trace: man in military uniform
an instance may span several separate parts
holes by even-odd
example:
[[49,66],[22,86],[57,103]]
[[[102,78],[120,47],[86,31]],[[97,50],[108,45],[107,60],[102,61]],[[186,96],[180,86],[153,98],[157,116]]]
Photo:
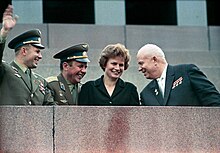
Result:
[[85,76],[87,69],[87,63],[90,62],[87,55],[88,48],[88,44],[82,43],[83,44],[78,44],[65,49],[61,51],[53,56],[56,59],[60,59],[60,69],[61,73],[57,76],[48,77],[46,80],[48,81],[48,86],[52,92],[53,97],[54,95],[54,100],[56,101],[58,105],[77,105],[78,101],[78,94],[80,90],[81,85],[80,80]]
[[9,32],[13,29],[16,24],[16,18],[13,17],[13,8],[10,4],[6,9],[3,15],[3,21],[0,36],[0,105],[51,105],[55,104],[52,97],[50,92],[47,87],[47,82],[41,76],[37,74],[32,72],[32,69],[36,68],[40,59],[42,59],[41,50],[45,48],[41,43],[41,32],[38,30],[31,30],[23,33],[15,38],[9,42],[8,47],[15,50],[15,59],[9,64],[2,61],[3,53],[7,36]]

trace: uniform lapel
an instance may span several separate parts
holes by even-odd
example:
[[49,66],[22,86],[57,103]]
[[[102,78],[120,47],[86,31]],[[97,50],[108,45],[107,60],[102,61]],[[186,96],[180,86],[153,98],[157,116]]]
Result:
[[173,67],[168,65],[166,77],[165,91],[164,96],[164,100],[166,106],[169,97],[172,86],[172,85],[174,78],[174,74]]
[[60,85],[60,88],[64,91],[64,95],[69,102],[72,102],[73,100],[71,93],[69,89],[69,87],[65,79],[62,75],[63,74],[59,74],[57,77],[59,81]]
[[39,91],[43,94],[45,95],[45,86],[43,81],[41,80],[43,79],[39,79],[37,75],[36,75],[32,72],[31,71],[31,76],[32,90],[31,92],[34,93],[38,91]]
[[161,93],[158,85],[157,80],[153,80],[152,84],[149,85],[150,89],[151,89],[152,93],[155,97],[156,98],[158,103],[160,104],[158,105],[164,105],[164,100]]
[[37,79],[37,75],[36,77],[31,71],[31,76],[32,90],[33,94],[37,89],[37,88],[42,86],[43,87],[44,87],[43,83]]
[[17,77],[19,77],[19,75],[29,90],[31,91],[31,85],[29,80],[26,75],[14,61],[9,64],[11,65],[13,70],[14,70],[15,73],[13,74]]

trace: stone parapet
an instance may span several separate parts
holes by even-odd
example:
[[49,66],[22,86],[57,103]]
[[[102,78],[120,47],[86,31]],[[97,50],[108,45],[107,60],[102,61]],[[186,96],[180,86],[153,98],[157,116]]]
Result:
[[0,153],[88,153],[163,153],[216,153],[220,152],[220,117],[220,108],[216,107],[149,107],[145,106],[129,107],[120,107],[70,106],[40,107],[0,106]]

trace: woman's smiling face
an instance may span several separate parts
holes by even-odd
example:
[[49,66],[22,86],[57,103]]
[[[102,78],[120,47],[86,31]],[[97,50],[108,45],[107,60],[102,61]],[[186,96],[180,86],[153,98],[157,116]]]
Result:
[[105,75],[110,78],[115,79],[116,79],[120,78],[122,74],[124,71],[124,59],[123,57],[117,56],[118,57],[109,58],[109,59],[106,64],[105,69]]

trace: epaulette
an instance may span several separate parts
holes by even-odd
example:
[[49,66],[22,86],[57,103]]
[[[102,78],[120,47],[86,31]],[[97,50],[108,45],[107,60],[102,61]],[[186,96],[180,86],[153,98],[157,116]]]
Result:
[[58,81],[58,80],[57,76],[52,76],[45,79],[49,84],[49,82]]
[[12,66],[11,67],[17,74],[18,70],[16,67]]

